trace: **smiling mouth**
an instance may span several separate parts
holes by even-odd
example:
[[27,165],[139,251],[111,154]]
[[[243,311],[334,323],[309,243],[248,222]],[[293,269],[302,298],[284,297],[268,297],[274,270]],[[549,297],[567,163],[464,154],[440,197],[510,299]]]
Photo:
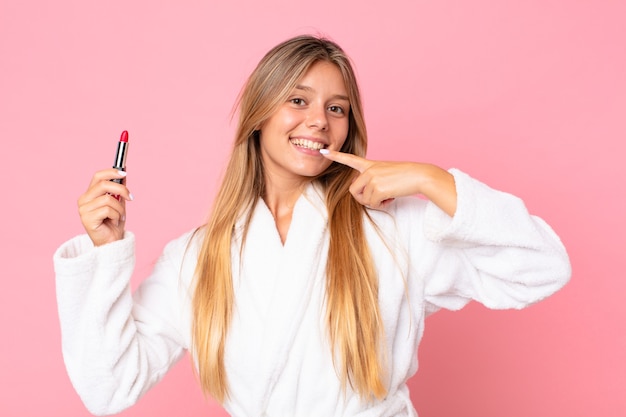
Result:
[[314,150],[318,150],[322,149],[326,147],[323,143],[309,140],[305,139],[301,139],[295,138],[297,139],[291,139],[290,142],[296,146],[307,149]]

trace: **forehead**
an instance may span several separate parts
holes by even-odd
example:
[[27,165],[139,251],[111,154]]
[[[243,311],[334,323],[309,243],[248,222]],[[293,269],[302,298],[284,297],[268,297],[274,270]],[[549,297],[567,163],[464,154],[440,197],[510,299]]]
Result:
[[316,92],[329,92],[335,95],[342,95],[347,96],[347,88],[341,71],[338,66],[330,62],[324,61],[317,61],[311,65],[298,81],[296,87],[298,89],[308,90]]

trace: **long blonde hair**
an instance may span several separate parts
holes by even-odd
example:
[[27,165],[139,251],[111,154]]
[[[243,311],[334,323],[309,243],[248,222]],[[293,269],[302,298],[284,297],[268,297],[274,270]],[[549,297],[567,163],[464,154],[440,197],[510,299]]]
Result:
[[[350,99],[349,132],[341,151],[362,156],[366,154],[367,138],[360,95],[354,72],[349,59],[340,47],[332,41],[311,36],[298,36],[276,46],[264,56],[247,81],[239,98],[239,119],[233,150],[209,220],[205,227],[204,236],[196,270],[193,300],[192,353],[198,365],[198,375],[203,391],[222,403],[228,396],[228,381],[224,361],[225,342],[232,315],[234,296],[231,265],[231,247],[234,228],[240,216],[244,215],[245,227],[243,245],[253,209],[264,193],[264,172],[259,146],[258,127],[283,104],[299,80],[315,62],[324,61],[335,64],[341,72]],[[353,169],[334,163],[316,179],[324,187],[329,218],[330,243],[326,271],[326,318],[334,362],[344,390],[348,384],[365,399],[382,398],[386,393],[383,382],[383,327],[378,304],[378,281],[364,231],[365,210],[349,193]]]

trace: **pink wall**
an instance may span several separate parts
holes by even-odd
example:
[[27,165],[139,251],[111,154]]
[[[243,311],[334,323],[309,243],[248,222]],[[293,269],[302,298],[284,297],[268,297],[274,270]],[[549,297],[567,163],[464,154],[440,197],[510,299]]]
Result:
[[[474,304],[459,313],[442,312],[430,318],[420,354],[421,370],[411,383],[413,398],[421,417],[457,416],[626,416],[626,253],[626,193],[622,160],[626,157],[626,54],[625,3],[617,0],[421,1],[362,2],[354,0],[309,2],[277,0],[238,2],[71,1],[37,2],[2,0],[0,7],[0,137],[2,141],[2,255],[0,416],[87,416],[69,382],[62,364],[51,255],[61,242],[81,231],[75,203],[94,170],[111,165],[115,142],[124,128],[130,131],[129,185],[137,200],[129,205],[128,227],[138,235],[138,265],[135,285],[146,275],[165,242],[203,221],[230,145],[230,110],[242,83],[264,51],[285,38],[305,32],[321,32],[337,40],[355,60],[362,86],[372,143],[370,158],[429,160],[446,167],[457,166],[492,185],[523,197],[531,210],[551,222],[569,249],[574,271],[572,282],[553,298],[521,312],[492,312]],[[185,359],[126,416],[225,415],[215,403],[203,399]]]

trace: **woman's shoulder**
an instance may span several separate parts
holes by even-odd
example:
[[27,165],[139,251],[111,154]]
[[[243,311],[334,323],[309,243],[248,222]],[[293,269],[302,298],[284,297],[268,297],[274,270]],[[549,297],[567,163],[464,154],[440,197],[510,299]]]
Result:
[[202,244],[202,240],[204,236],[205,226],[201,226],[183,233],[177,237],[170,240],[166,245],[163,251],[163,256],[169,257],[175,259],[182,259],[186,256],[190,255],[195,258],[196,258]]

